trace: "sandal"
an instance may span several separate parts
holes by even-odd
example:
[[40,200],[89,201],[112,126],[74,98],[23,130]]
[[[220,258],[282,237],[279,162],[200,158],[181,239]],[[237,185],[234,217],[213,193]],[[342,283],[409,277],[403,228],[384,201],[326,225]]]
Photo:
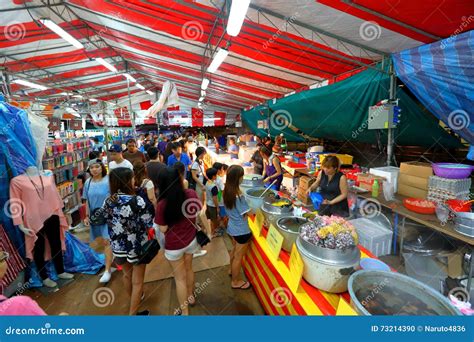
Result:
[[247,281],[245,281],[241,286],[237,286],[237,287],[232,286],[232,289],[236,289],[245,290],[249,289],[253,286]]

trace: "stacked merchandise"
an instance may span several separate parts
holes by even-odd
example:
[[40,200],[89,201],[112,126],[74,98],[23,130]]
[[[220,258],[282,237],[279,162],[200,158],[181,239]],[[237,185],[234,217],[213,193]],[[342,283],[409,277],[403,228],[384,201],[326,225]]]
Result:
[[302,202],[305,205],[310,205],[311,201],[309,197],[306,193],[309,188],[313,183],[316,179],[306,176],[302,176],[299,180],[298,190],[297,195],[298,200]]
[[400,172],[398,182],[398,194],[409,197],[426,199],[428,195],[428,190],[429,178],[433,175],[433,171],[431,165],[427,163],[415,162],[406,162],[400,164]]
[[84,172],[87,166],[88,155],[90,148],[90,141],[87,137],[82,139],[76,139],[66,142],[56,142],[46,146],[45,154],[43,160],[43,168],[52,170],[59,193],[63,199],[66,213],[71,213],[77,210],[80,206],[81,202],[77,177],[80,173]]
[[436,176],[430,176],[429,179],[428,190],[428,194],[427,199],[439,203],[443,203],[447,200],[452,199],[469,200],[469,196],[471,185],[471,178],[459,179],[452,179],[444,178]]

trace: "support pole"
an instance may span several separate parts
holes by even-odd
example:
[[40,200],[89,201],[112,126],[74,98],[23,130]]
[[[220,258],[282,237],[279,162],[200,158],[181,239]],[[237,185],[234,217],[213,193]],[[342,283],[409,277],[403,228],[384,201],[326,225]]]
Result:
[[[393,63],[394,62],[390,61],[389,68],[390,85],[389,92],[389,102],[392,103],[396,100],[396,78],[395,73],[393,67]],[[394,141],[393,130],[392,128],[388,128],[387,135],[387,162],[387,166],[390,166],[392,162],[393,158],[394,150]]]
[[[136,138],[136,131],[135,118],[135,114],[133,110],[132,109],[132,105],[130,89],[130,81],[128,77],[127,79],[127,86],[129,105],[129,113],[131,121],[132,127],[132,137],[135,138]],[[128,63],[126,60],[125,64],[125,68],[128,74],[129,71],[128,68]]]
[[106,119],[107,115],[106,102],[103,101],[102,104],[102,109],[104,124],[103,129],[104,127],[104,139],[106,151],[107,159],[107,165],[110,161],[109,156],[109,150],[108,131],[107,121]]

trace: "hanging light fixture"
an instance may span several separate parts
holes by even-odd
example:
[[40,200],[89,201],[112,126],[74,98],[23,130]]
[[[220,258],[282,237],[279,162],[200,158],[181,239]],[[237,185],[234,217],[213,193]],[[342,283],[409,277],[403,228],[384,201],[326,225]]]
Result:
[[55,23],[49,19],[40,19],[39,21],[44,25],[57,34],[62,38],[72,45],[78,49],[82,49],[84,48],[83,44],[76,39],[63,29]]
[[130,82],[135,83],[137,82],[135,78],[129,74],[128,73],[124,73],[126,74],[123,74],[125,78],[127,78]]
[[112,65],[106,61],[102,58],[98,57],[99,58],[95,58],[96,61],[101,64],[105,67],[111,71],[115,73],[117,72],[117,69]]
[[45,90],[49,88],[48,87],[31,82],[24,80],[20,79],[16,79],[11,81],[13,82],[11,83],[22,85],[28,87],[37,89],[41,90]]
[[232,0],[226,31],[231,36],[237,36],[240,31],[251,0]]
[[154,95],[154,93],[152,91],[148,90],[146,90],[146,94],[147,93],[150,95]]
[[202,81],[201,88],[201,90],[206,90],[208,88],[210,81],[208,78],[204,78]]
[[145,87],[138,83],[136,83],[135,86],[140,89],[143,90],[145,90]]
[[208,72],[213,73],[217,70],[227,56],[229,52],[228,50],[221,48],[219,48],[207,70]]

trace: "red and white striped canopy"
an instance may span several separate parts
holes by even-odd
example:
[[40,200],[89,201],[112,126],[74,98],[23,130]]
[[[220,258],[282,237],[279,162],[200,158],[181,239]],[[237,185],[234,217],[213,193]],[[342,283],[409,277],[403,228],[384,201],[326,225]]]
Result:
[[[195,104],[200,96],[200,85],[204,75],[212,80],[206,96],[206,105],[229,112],[237,112],[244,108],[322,83],[331,83],[380,60],[391,53],[434,41],[474,28],[474,2],[470,0],[447,0],[439,1],[405,0],[396,2],[372,0],[338,1],[334,0],[300,0],[290,1],[252,0],[242,29],[238,37],[230,37],[225,32],[229,1],[219,0],[206,1],[122,0],[34,0],[2,0],[0,4],[0,63],[10,75],[48,86],[46,91],[28,90],[28,97],[54,99],[64,92],[77,92],[86,97],[109,101],[127,97],[127,79],[120,74],[127,71],[148,90],[159,92],[164,81],[169,80],[176,83],[180,97],[190,105]],[[86,49],[76,49],[37,21],[42,18],[49,18],[83,43]],[[205,73],[216,48],[229,46],[229,55],[214,75]],[[101,57],[117,67],[120,73],[113,73],[95,61],[95,57]],[[150,99],[149,95],[132,85],[131,93],[134,100]],[[11,89],[14,94],[26,89],[13,83]]]

